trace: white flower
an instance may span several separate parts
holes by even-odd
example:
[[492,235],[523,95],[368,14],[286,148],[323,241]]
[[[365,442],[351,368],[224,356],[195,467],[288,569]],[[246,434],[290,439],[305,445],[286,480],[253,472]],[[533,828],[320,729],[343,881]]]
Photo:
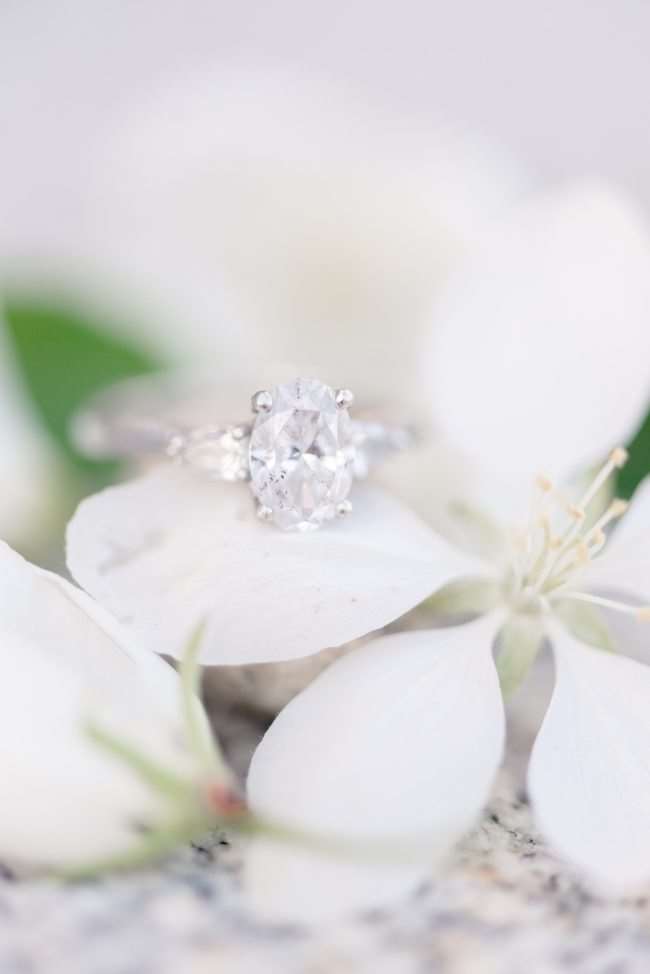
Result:
[[[383,872],[351,865],[344,898],[334,900],[335,908],[375,902],[430,872],[431,865],[480,812],[501,754],[503,712],[491,644],[498,635],[498,669],[507,690],[521,681],[545,637],[552,638],[558,664],[558,687],[533,759],[531,785],[540,820],[551,840],[573,860],[613,883],[650,877],[650,842],[645,848],[645,798],[650,802],[650,784],[630,761],[631,736],[640,735],[635,747],[650,745],[639,724],[640,714],[626,699],[628,681],[637,685],[641,704],[646,672],[639,664],[580,642],[609,646],[607,629],[597,613],[600,604],[634,614],[645,611],[594,593],[604,586],[647,597],[650,488],[644,488],[602,557],[607,527],[626,507],[616,500],[591,524],[588,518],[606,480],[625,458],[617,449],[574,507],[543,478],[529,522],[518,531],[470,517],[468,536],[478,538],[476,558],[455,551],[389,499],[370,491],[357,503],[358,517],[308,539],[267,529],[246,511],[250,500],[232,489],[188,483],[183,473],[158,473],[86,500],[70,526],[70,566],[80,581],[132,625],[152,649],[173,650],[198,617],[208,617],[203,661],[231,663],[286,659],[345,641],[378,628],[435,589],[431,607],[445,617],[487,612],[485,619],[462,627],[388,636],[337,662],[278,717],[254,760],[250,780],[251,807],[259,813],[311,831],[396,840],[405,834],[423,843],[424,859]],[[617,727],[616,737],[600,750],[591,746],[604,733],[594,696],[600,682],[613,688],[608,721]],[[592,807],[589,790],[614,775],[621,787]],[[325,858],[319,891],[336,880],[338,867]],[[300,854],[285,875],[297,877],[314,857]],[[556,733],[566,738],[567,748],[559,756],[549,742]],[[283,908],[276,870],[257,873],[275,876],[273,903]],[[261,844],[255,854],[267,861],[279,852]],[[563,706],[569,678],[575,684],[573,705]],[[621,811],[622,789],[637,798]],[[590,786],[574,769],[589,768]],[[628,818],[626,829],[615,828],[621,813]],[[574,816],[583,824],[571,833]],[[292,878],[283,892],[297,889]],[[302,895],[301,911],[311,905]]]
[[[388,850],[405,834],[420,840],[420,860],[380,871],[381,856],[365,867],[352,858],[347,864],[262,842],[253,849],[247,866],[253,890],[262,905],[276,915],[313,918],[377,904],[406,891],[427,877],[444,850],[471,825],[487,798],[501,752],[505,721],[497,672],[506,693],[517,688],[546,638],[551,641],[556,665],[556,689],[531,757],[529,787],[538,824],[554,846],[607,891],[631,892],[650,880],[650,779],[647,757],[650,746],[650,669],[611,650],[611,639],[597,607],[615,608],[638,618],[650,618],[650,608],[637,608],[639,597],[650,599],[650,480],[641,490],[628,517],[605,548],[604,526],[623,513],[624,503],[616,501],[588,528],[585,517],[601,483],[624,458],[617,450],[575,508],[559,500],[559,514],[566,518],[561,535],[552,531],[552,505],[557,499],[545,480],[539,485],[541,499],[524,532],[503,532],[501,555],[482,575],[468,562],[467,576],[447,585],[434,596],[431,604],[443,617],[485,613],[479,620],[458,627],[389,635],[338,661],[287,706],[274,723],[253,758],[249,779],[249,800],[256,811],[314,829],[358,839],[381,837]],[[594,594],[594,589],[627,589],[632,597],[628,603]]]
[[[596,191],[567,196],[535,211],[514,248],[529,255],[516,266],[530,284],[508,334],[517,338],[516,322],[531,319],[527,334],[539,358],[518,363],[528,382],[508,366],[507,354],[482,357],[490,371],[475,407],[493,440],[487,459],[510,475],[498,508],[512,512],[503,526],[464,501],[453,508],[453,528],[462,545],[454,549],[378,491],[357,491],[354,517],[308,539],[280,534],[256,523],[244,491],[199,482],[178,471],[158,472],[85,501],[69,527],[69,565],[77,580],[136,630],[143,644],[172,653],[200,617],[208,616],[203,661],[235,663],[295,658],[376,630],[434,591],[433,607],[453,613],[487,612],[486,617],[455,629],[388,636],[336,663],[278,717],[254,758],[249,785],[252,806],[267,815],[331,834],[390,839],[389,847],[407,834],[426,854],[388,869],[349,862],[344,879],[332,859],[282,850],[282,868],[269,869],[279,850],[261,842],[249,859],[253,888],[263,895],[261,880],[273,877],[272,901],[277,912],[339,910],[381,902],[427,877],[444,849],[480,812],[501,754],[503,708],[491,650],[499,632],[499,667],[504,684],[521,680],[545,635],[552,639],[557,661],[557,688],[531,762],[531,789],[541,825],[559,850],[609,884],[627,886],[650,876],[646,815],[650,792],[639,750],[650,746],[643,691],[650,672],[628,659],[579,642],[609,642],[598,609],[604,585],[648,601],[648,487],[642,490],[603,554],[604,535],[625,506],[616,501],[603,512],[609,476],[625,456],[618,450],[592,485],[574,507],[543,479],[538,482],[538,508],[522,523],[519,516],[530,500],[530,486],[520,487],[532,460],[509,457],[502,402],[513,382],[521,397],[510,399],[515,434],[513,451],[528,449],[522,435],[528,424],[561,482],[605,449],[606,438],[642,413],[649,357],[646,353],[650,253],[646,237],[621,203]],[[496,323],[510,286],[505,257],[486,300],[468,318],[464,356],[471,360],[472,336],[483,320]],[[588,355],[588,314],[603,328],[600,306],[608,307],[609,344],[590,336],[598,355]],[[559,417],[551,405],[566,370],[576,407]],[[616,423],[597,397],[604,371],[621,369],[616,391],[605,381]],[[545,323],[559,317],[564,327],[549,351],[544,344]],[[597,700],[609,685],[607,722]],[[548,385],[536,386],[538,368],[550,369]],[[557,437],[547,436],[541,418],[546,410]],[[471,396],[457,359],[458,389]],[[494,405],[499,440],[488,418]],[[336,884],[335,897],[316,896]],[[534,314],[544,296],[547,315]],[[551,351],[563,362],[557,371]],[[298,881],[308,867],[309,883]]]
[[101,606],[65,580],[31,565],[0,542],[0,649],[3,677],[0,687],[0,774],[2,778],[2,813],[0,825],[0,861],[22,868],[79,871],[103,865],[126,865],[159,853],[204,830],[218,819],[219,802],[227,802],[231,779],[212,748],[208,726],[197,699],[188,690],[182,695],[180,679],[167,663],[137,646]]
[[198,350],[219,365],[239,347],[249,354],[254,344],[260,354],[324,376],[344,373],[336,380],[375,395],[384,385],[384,396],[401,383],[403,395],[412,392],[416,371],[418,337],[427,325],[432,299],[450,267],[519,194],[524,180],[506,155],[461,134],[432,131],[426,121],[386,117],[345,90],[287,70],[202,70],[140,96],[93,167],[101,176],[89,195],[89,228],[95,235],[88,248],[152,298],[167,322],[172,308],[177,321],[169,336],[183,355]]
[[443,492],[457,505],[459,495],[512,519],[514,504],[527,503],[527,488],[540,466],[566,479],[599,462],[617,442],[625,442],[647,411],[650,396],[650,234],[640,209],[615,190],[593,184],[577,184],[536,197],[522,204],[486,236],[484,243],[459,269],[437,305],[430,332],[428,352],[422,355],[422,369],[429,381],[432,419],[441,438],[463,456],[447,459],[448,469],[440,484],[441,446],[433,453],[427,448],[395,465],[385,482],[402,490],[425,517],[439,520]]
[[[464,341],[440,358],[448,364],[447,388],[456,388],[464,422],[456,433],[470,458],[460,475],[440,468],[418,469],[407,459],[409,480],[426,514],[432,514],[451,497],[452,534],[467,543],[487,542],[484,516],[471,510],[463,495],[486,495],[494,477],[484,475],[485,466],[504,470],[494,506],[491,489],[485,507],[505,508],[510,520],[518,520],[528,503],[532,461],[525,430],[541,444],[540,465],[558,472],[561,483],[610,448],[609,434],[624,436],[643,410],[650,381],[650,243],[635,214],[610,193],[577,188],[525,209],[502,234],[508,243],[485,250],[489,274],[477,259],[445,303],[455,327],[440,318],[442,336],[458,331]],[[145,646],[176,656],[198,620],[207,618],[203,662],[231,664],[292,659],[351,640],[396,618],[457,572],[451,549],[395,502],[375,490],[355,490],[355,516],[309,540],[278,534],[254,522],[249,495],[233,486],[208,483],[179,470],[161,469],[131,484],[111,489],[84,502],[69,527],[69,565],[77,580],[136,631]],[[507,315],[506,339],[490,354],[491,344],[481,345],[478,396],[465,381],[465,369],[474,367],[472,348],[482,332],[500,328],[499,308],[507,309],[512,284],[509,260],[527,285],[516,290],[515,309]],[[536,354],[512,367],[508,355],[512,341],[519,352],[523,333]],[[491,439],[488,451],[470,445],[473,416]],[[548,322],[561,321],[560,338],[547,342]],[[509,405],[514,437],[510,449],[504,402]],[[440,420],[450,426],[452,394]],[[558,415],[554,403],[560,393],[566,412]],[[556,434],[548,436],[542,420],[546,414]],[[599,399],[603,382],[612,409]],[[615,390],[608,381],[612,369],[620,379]],[[249,612],[252,591],[260,611]],[[463,313],[464,302],[472,300],[472,313]],[[447,479],[439,498],[436,480]]]

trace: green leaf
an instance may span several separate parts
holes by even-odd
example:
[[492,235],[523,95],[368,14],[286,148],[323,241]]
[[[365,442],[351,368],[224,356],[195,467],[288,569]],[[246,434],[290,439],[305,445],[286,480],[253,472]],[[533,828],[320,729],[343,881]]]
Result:
[[650,472],[650,410],[633,438],[627,446],[629,457],[628,463],[619,473],[617,480],[617,495],[625,499],[630,499],[641,482]]
[[498,633],[496,644],[496,665],[501,687],[504,697],[509,697],[519,686],[527,674],[538,653],[544,637],[544,630],[541,618],[537,615],[519,613],[511,616]]
[[553,605],[554,611],[574,637],[596,648],[611,652],[615,651],[616,647],[604,617],[597,607],[588,603],[569,599],[559,599]]
[[69,438],[70,420],[81,404],[103,388],[119,380],[151,372],[160,367],[151,355],[135,342],[115,335],[80,311],[32,296],[7,296],[4,303],[3,316],[25,387],[43,424],[72,465],[82,472],[94,472],[101,480],[108,479],[115,466],[111,464],[99,464],[80,455]]
[[474,577],[468,576],[450,582],[438,589],[435,593],[422,603],[422,607],[437,617],[446,618],[466,618],[486,613],[497,605],[501,597],[501,588],[496,581],[487,577]]

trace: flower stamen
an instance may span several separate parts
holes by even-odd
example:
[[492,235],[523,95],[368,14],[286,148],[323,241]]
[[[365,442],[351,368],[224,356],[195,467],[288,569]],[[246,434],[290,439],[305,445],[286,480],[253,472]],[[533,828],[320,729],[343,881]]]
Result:
[[561,599],[568,599],[587,603],[636,617],[639,621],[650,621],[650,606],[636,606],[617,600],[582,592],[564,591],[561,595]]
[[589,531],[586,537],[587,541],[592,535],[600,533],[604,535],[604,528],[609,525],[612,521],[619,519],[626,511],[628,507],[628,502],[619,498],[615,498],[611,503],[602,516],[600,517]]
[[[605,483],[627,460],[627,451],[622,447],[616,447],[598,471],[576,504],[558,491],[548,477],[541,475],[536,478],[527,534],[522,542],[514,545],[513,570],[516,597],[522,597],[528,601],[565,587],[574,575],[601,552],[607,541],[606,528],[625,513],[628,503],[616,497],[591,526],[587,527],[589,510]],[[553,531],[551,515],[560,511],[565,519],[564,529],[557,534]]]
[[601,488],[613,473],[624,466],[628,458],[628,453],[624,448],[619,446],[613,450],[608,459],[589,486],[580,500],[578,506],[586,509]]

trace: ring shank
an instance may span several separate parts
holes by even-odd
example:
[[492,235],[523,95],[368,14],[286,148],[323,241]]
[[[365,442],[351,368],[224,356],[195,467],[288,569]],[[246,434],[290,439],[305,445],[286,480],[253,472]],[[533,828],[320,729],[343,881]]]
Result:
[[[124,388],[118,387],[101,394],[74,417],[70,434],[78,449],[87,456],[96,460],[162,457],[172,457],[206,472],[214,479],[230,481],[248,479],[248,440],[251,428],[250,422],[220,425],[196,425],[162,417],[163,408],[154,409],[149,396],[125,395]],[[356,451],[354,470],[355,477],[364,479],[370,468],[390,454],[402,451],[414,445],[417,439],[413,430],[406,425],[392,425],[370,419],[352,419],[351,424],[352,438]]]

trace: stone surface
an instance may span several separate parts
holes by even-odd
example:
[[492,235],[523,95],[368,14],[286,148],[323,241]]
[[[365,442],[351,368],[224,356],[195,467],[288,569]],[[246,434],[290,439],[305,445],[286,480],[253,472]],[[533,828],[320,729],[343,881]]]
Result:
[[250,440],[250,468],[252,489],[261,504],[272,512],[273,520],[281,529],[306,531],[318,528],[323,522],[335,516],[337,505],[347,498],[351,485],[354,454],[348,409],[337,407],[334,390],[316,380],[297,379],[293,382],[274,387],[271,391],[271,409],[257,413]]
[[[0,878],[0,971],[4,974],[272,974],[538,974],[646,974],[650,967],[650,904],[646,899],[610,900],[596,898],[549,851],[535,830],[522,789],[522,770],[539,709],[530,708],[524,696],[514,713],[509,757],[482,822],[455,855],[447,873],[431,886],[389,911],[356,918],[326,930],[264,924],[247,910],[240,886],[240,850],[219,835],[179,853],[163,867],[143,872],[74,886]],[[233,711],[217,713],[220,731],[235,763],[242,770],[262,728]],[[535,692],[536,701],[545,695],[548,674],[543,674],[542,693]]]

